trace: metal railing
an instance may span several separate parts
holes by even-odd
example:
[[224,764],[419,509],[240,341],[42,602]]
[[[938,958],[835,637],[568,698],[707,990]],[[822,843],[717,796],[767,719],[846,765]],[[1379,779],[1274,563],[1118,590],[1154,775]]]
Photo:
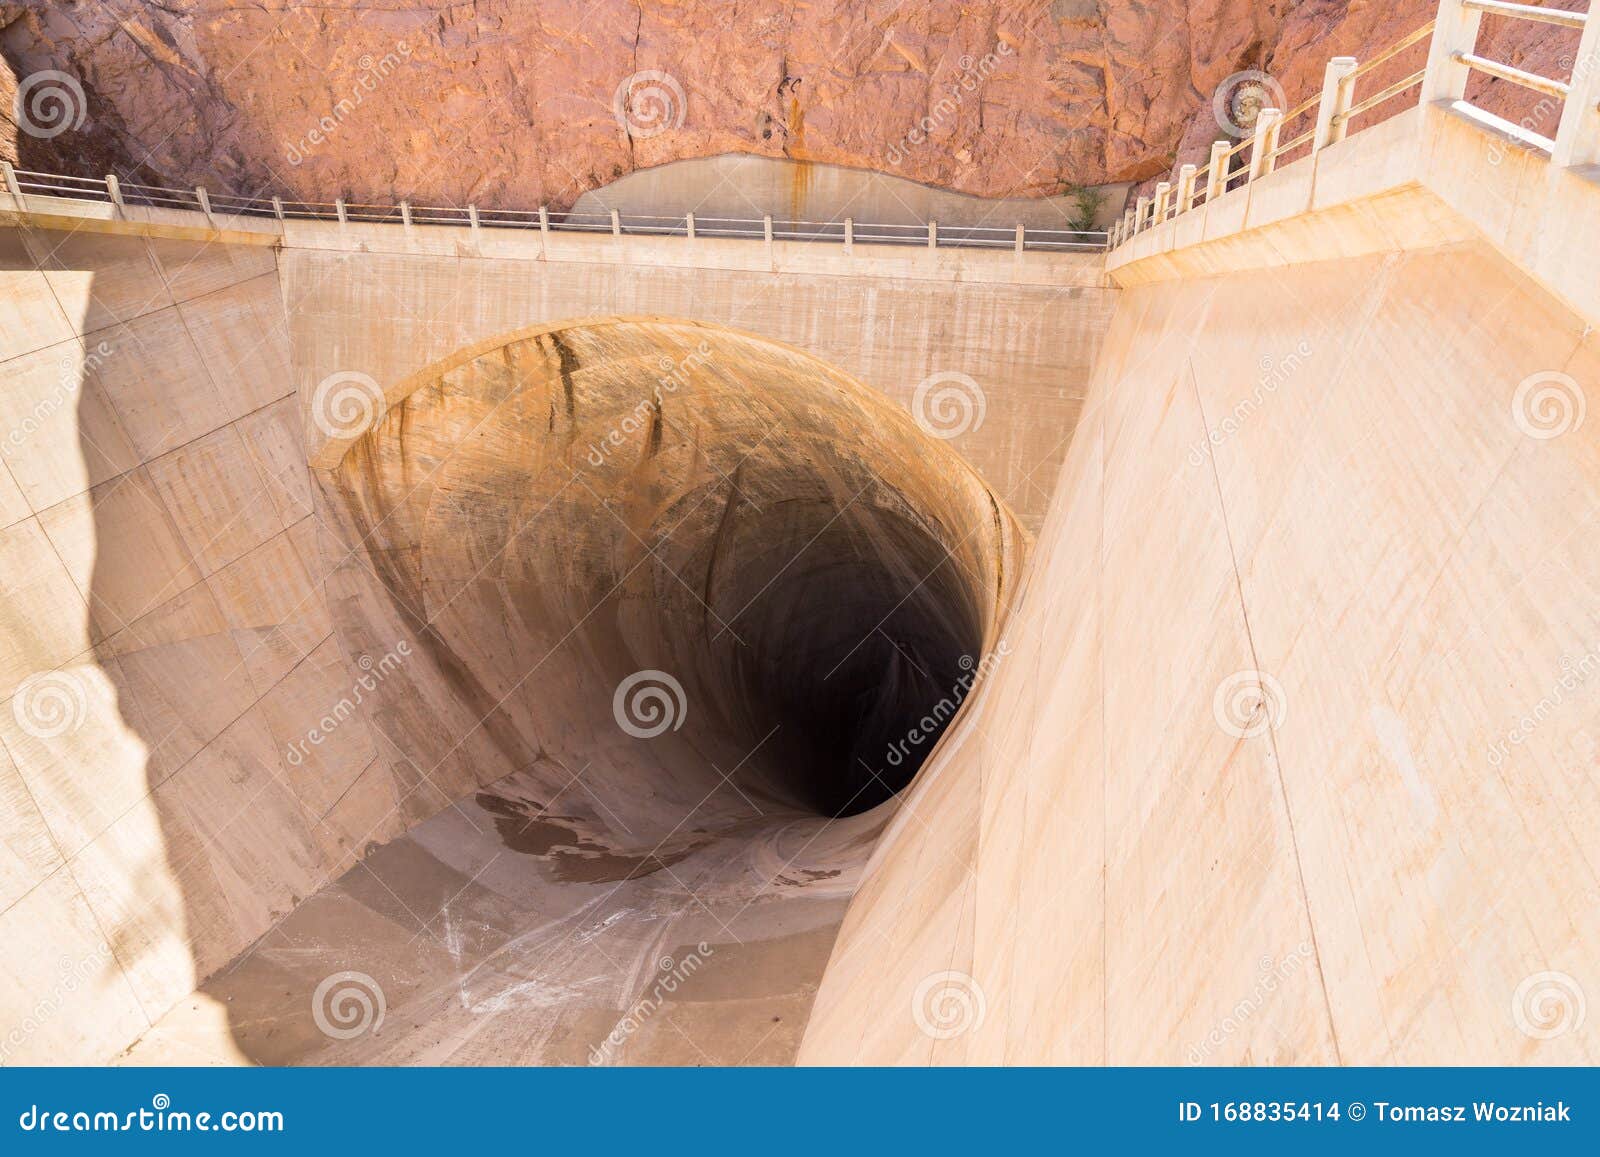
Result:
[[[1527,71],[1478,55],[1475,50],[1479,23],[1484,15],[1549,24],[1583,33],[1588,23],[1588,14],[1500,0],[1458,0],[1456,6],[1459,38],[1445,47],[1441,55],[1446,57],[1449,63],[1466,72],[1477,72],[1564,102],[1572,91],[1572,84]],[[1579,70],[1575,61],[1574,72]]]
[[289,219],[424,226],[446,226],[607,234],[759,239],[764,242],[785,241],[954,248],[1011,249],[1015,251],[1100,252],[1107,248],[1108,232],[1009,226],[854,222],[851,218],[833,221],[681,215],[561,212],[542,206],[533,210],[415,205],[405,201],[390,205],[345,201],[311,202],[210,192],[203,187],[179,189],[137,183],[114,176],[91,178],[18,169],[0,160],[6,189],[21,206],[24,198],[46,197],[103,202],[123,211],[130,206],[200,212],[214,225],[219,215],[284,221]]
[[[1108,248],[1114,248],[1143,231],[1273,172],[1276,165],[1300,149],[1310,156],[1343,139],[1356,118],[1416,88],[1422,102],[1441,101],[1476,112],[1479,119],[1563,166],[1600,162],[1600,22],[1583,13],[1499,0],[1441,0],[1436,18],[1362,63],[1351,57],[1336,57],[1327,64],[1320,93],[1286,112],[1273,107],[1260,110],[1252,134],[1234,143],[1216,141],[1206,166],[1182,165],[1176,183],[1158,182],[1152,196],[1138,198],[1111,231]],[[1476,43],[1482,16],[1540,22],[1581,33],[1570,82],[1544,77],[1476,54]],[[1471,71],[1494,77],[1562,102],[1560,127],[1554,140],[1475,109],[1465,99],[1466,82]],[[1430,46],[1426,64],[1360,100],[1354,100],[1358,80],[1425,40]],[[1284,126],[1303,116],[1311,118],[1309,127],[1284,140]],[[1235,162],[1248,149],[1248,163]]]

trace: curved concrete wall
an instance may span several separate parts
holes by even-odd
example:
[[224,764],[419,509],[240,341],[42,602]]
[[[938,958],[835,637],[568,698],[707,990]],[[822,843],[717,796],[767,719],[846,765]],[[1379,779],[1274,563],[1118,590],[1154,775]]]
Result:
[[[852,218],[859,223],[920,225],[932,220],[951,226],[980,225],[1008,229],[1020,223],[1030,228],[1062,230],[1079,212],[1072,196],[997,198],[978,197],[929,186],[888,173],[799,160],[741,154],[687,159],[636,171],[578,197],[571,209],[572,214],[604,214],[615,208],[621,213],[650,214],[689,210],[704,218],[760,219],[766,213],[778,219],[831,222]],[[1123,215],[1128,184],[1103,186],[1105,200],[1096,216],[1095,228],[1103,228]]]
[[[835,947],[800,1055],[803,1063],[1591,1063],[1600,1058],[1600,1024],[1579,1021],[1583,990],[1600,987],[1600,601],[1596,597],[1600,425],[1581,418],[1581,384],[1600,383],[1600,342],[1591,326],[1480,241],[1284,266],[1294,236],[1264,239],[1255,267],[1210,277],[1173,252],[1167,278],[1124,291],[1016,613],[1004,634],[1011,651],[927,768],[876,852]],[[1534,379],[1562,391],[1567,407],[1527,405],[1518,385]]]

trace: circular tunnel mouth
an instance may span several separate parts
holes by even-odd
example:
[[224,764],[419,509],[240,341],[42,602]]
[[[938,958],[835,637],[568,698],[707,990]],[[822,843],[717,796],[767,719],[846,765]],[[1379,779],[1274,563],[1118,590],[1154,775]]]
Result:
[[[1027,537],[1008,510],[957,453],[877,392],[798,350],[720,327],[655,319],[609,319],[541,328],[476,346],[410,379],[379,423],[350,444],[329,476],[383,591],[402,618],[425,625],[419,649],[463,702],[462,718],[489,704],[476,753],[510,772],[549,763],[552,779],[578,768],[598,804],[596,822],[645,842],[690,804],[697,827],[782,815],[850,816],[874,809],[910,784],[958,710],[996,633]],[[452,728],[449,720],[395,719],[415,735]],[[622,692],[638,685],[656,693],[636,703]],[[481,784],[493,777],[479,762],[469,771]]]
[[770,736],[766,765],[778,794],[828,817],[848,816],[872,809],[907,787],[953,717],[972,682],[971,671],[983,648],[984,626],[980,597],[936,538],[901,518],[878,518],[872,539],[830,528],[813,537],[775,543],[773,560],[790,559],[776,577],[757,566],[738,576],[737,585],[759,588],[730,628],[740,636],[726,656],[726,679],[735,687],[747,687],[751,718],[742,722],[745,736]]

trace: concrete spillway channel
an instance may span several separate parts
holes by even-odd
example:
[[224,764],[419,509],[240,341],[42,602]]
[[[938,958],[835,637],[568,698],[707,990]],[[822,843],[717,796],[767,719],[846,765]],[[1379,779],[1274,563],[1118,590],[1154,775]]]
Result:
[[[1478,124],[1429,101],[1092,256],[703,240],[470,231],[319,222],[115,221],[40,199],[0,233],[0,431],[0,682],[0,1058],[9,1062],[1209,1064],[1593,1063],[1600,1056],[1597,750],[1600,299],[1593,172],[1515,150],[1494,161]],[[924,388],[943,375],[982,377],[988,416],[946,441],[923,433]]]
[[[373,682],[364,710],[377,733],[414,775],[415,808],[449,806],[307,901],[207,990],[232,1009],[238,1046],[262,1062],[781,1062],[792,1058],[837,927],[894,793],[906,786],[954,713],[996,633],[1027,539],[1011,514],[957,454],[869,389],[801,352],[722,328],[644,319],[554,326],[480,344],[412,377],[364,435],[323,449],[319,501],[346,560],[329,584],[334,623]],[[303,992],[341,965],[369,974],[384,968],[385,1029],[332,1043],[307,1017]],[[480,779],[483,765],[516,770],[460,800],[444,785]]]

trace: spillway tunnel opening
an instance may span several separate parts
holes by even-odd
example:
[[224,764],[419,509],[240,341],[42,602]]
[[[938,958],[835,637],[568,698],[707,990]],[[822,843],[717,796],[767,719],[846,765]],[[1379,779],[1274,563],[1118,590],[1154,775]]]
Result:
[[[693,811],[696,830],[772,816],[850,816],[873,810],[909,784],[955,715],[993,638],[1027,534],[960,455],[879,394],[803,352],[721,327],[653,319],[608,319],[542,328],[472,347],[411,380],[379,424],[345,448],[326,479],[385,601],[463,707],[431,721],[413,712],[393,721],[409,742],[435,747],[460,726],[451,716],[488,719],[483,728],[506,770],[586,768],[601,845],[649,843]],[[424,678],[423,665],[410,664],[401,677]],[[383,633],[370,621],[351,630]]]
[[[724,622],[707,606],[698,627],[710,640],[717,688],[707,695],[731,703],[737,734],[765,756],[756,764],[766,793],[831,818],[869,811],[908,785],[959,707],[984,640],[981,598],[928,529],[897,514],[876,514],[869,531],[829,514],[832,503],[818,502],[768,523],[759,521],[751,537],[772,536],[738,551],[727,584],[731,604],[743,608]],[[787,468],[805,473],[809,464],[795,461]],[[820,478],[807,479],[821,492]]]

